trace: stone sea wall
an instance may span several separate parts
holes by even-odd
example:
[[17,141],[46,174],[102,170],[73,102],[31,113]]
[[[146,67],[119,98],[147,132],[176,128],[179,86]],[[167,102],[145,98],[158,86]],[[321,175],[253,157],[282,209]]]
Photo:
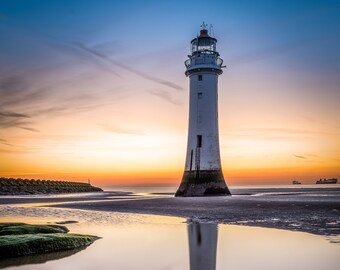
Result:
[[38,180],[30,179],[12,178],[0,178],[0,195],[18,195],[41,194],[49,194],[68,193],[91,192],[99,192],[103,191],[101,188],[95,187],[88,183],[78,182],[61,181],[51,180]]

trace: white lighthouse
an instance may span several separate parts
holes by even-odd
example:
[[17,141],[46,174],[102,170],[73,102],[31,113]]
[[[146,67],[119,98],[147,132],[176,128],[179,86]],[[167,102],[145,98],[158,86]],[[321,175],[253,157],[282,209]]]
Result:
[[189,77],[190,83],[189,125],[186,160],[184,173],[181,184],[174,196],[182,196],[186,197],[201,196],[230,195],[230,192],[225,182],[221,167],[219,144],[218,117],[218,76],[223,73],[222,68],[223,61],[216,50],[216,46],[217,40],[209,35],[204,23],[199,35],[191,41],[191,54],[185,62],[186,70],[185,75]]

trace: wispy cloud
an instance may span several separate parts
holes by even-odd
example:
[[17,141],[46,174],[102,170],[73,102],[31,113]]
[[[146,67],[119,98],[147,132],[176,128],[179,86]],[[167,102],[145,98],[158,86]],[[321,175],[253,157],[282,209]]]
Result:
[[[25,72],[21,67],[7,72],[0,75],[0,128],[17,128],[33,132],[39,132],[40,122],[44,118],[51,119],[58,116],[77,114],[112,104],[118,97],[103,102],[103,97],[98,94],[99,88],[82,90],[85,80],[92,81],[95,77],[93,67],[110,73],[121,78],[121,71],[127,71],[144,79],[179,91],[184,90],[181,86],[169,80],[166,80],[139,70],[120,60],[112,53],[117,46],[117,41],[102,43],[95,43],[91,46],[80,42],[69,41],[42,33],[19,24],[15,20],[7,18],[3,26],[14,36],[20,37],[29,37],[30,46],[50,51],[51,58],[46,59],[43,66],[32,68]],[[177,101],[173,99],[170,93],[154,91],[152,94],[156,95],[173,104],[180,105]],[[87,74],[81,79],[79,75],[79,69],[80,63],[87,66],[86,70]],[[111,132],[136,133],[140,134],[140,131],[111,128]],[[110,95],[115,92],[125,92],[121,95],[128,95],[126,91],[118,91],[110,91]],[[58,54],[58,62],[53,57],[54,53]],[[76,87],[77,91],[67,91]]]
[[9,111],[0,111],[0,128],[4,129],[7,128],[17,127],[23,129],[31,131],[38,132],[39,131],[29,126],[33,123],[31,121],[27,121],[26,119],[31,117],[30,116],[26,114]]
[[293,156],[300,159],[307,159],[307,157],[300,155],[296,155],[294,154]]
[[1,149],[0,147],[0,153],[9,154],[27,154],[32,153],[37,151],[24,150],[10,149]]
[[31,70],[30,72],[18,74],[13,74],[9,76],[0,78],[0,128],[18,128],[34,132],[39,132],[33,125],[38,121],[37,117],[53,117],[62,115],[73,114],[84,112],[108,105],[113,103],[106,101],[105,103],[96,98],[97,89],[95,89],[96,93],[92,93],[88,91],[77,91],[73,92],[63,91],[55,91],[61,89],[73,84],[71,78],[61,79],[47,78],[46,82],[41,82],[37,77],[38,70]]
[[181,104],[182,106],[182,102],[179,101],[173,98],[173,96],[168,91],[162,90],[149,90],[148,92],[152,95],[156,96],[172,104],[180,106]]
[[144,135],[146,134],[142,131],[137,129],[133,129],[125,127],[120,127],[109,124],[99,124],[99,125],[103,130],[108,131],[114,133],[122,134],[139,135]]
[[56,50],[82,59],[89,60],[93,62],[98,66],[105,69],[110,72],[118,76],[120,76],[118,72],[114,67],[123,69],[128,71],[147,80],[178,90],[182,91],[184,88],[173,82],[156,77],[141,71],[126,64],[122,62],[111,58],[96,49],[98,46],[91,48],[79,42],[73,42],[63,41],[59,39],[50,38],[47,42],[48,45]]
[[9,146],[13,146],[13,144],[9,143],[8,140],[7,140],[0,138],[0,144],[1,144]]
[[20,128],[26,130],[34,132],[41,132],[39,130],[34,128],[30,127],[21,126]]
[[116,60],[114,60],[103,54],[93,49],[89,48],[82,44],[77,42],[73,42],[74,46],[79,49],[92,55],[101,60],[121,68],[126,70],[145,79],[177,90],[182,90],[184,89],[180,86],[170,81],[162,79],[159,78],[138,70],[134,68]]
[[4,111],[0,111],[0,119],[3,118],[30,118],[30,116],[26,114],[24,114],[13,112]]

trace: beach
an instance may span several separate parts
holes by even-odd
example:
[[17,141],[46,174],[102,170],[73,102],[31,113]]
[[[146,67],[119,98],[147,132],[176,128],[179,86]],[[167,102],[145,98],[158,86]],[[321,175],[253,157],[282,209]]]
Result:
[[175,198],[171,192],[138,193],[130,191],[109,191],[97,194],[91,193],[71,195],[21,196],[0,196],[0,204],[5,205],[16,204],[74,209],[93,210],[97,211],[148,214],[180,217],[201,222],[211,222],[219,224],[236,224],[276,228],[301,231],[324,235],[333,235],[340,234],[340,187],[324,187],[314,186],[310,187],[244,188],[232,190],[234,196],[186,198]]
[[[71,232],[97,235],[102,238],[84,250],[53,256],[40,255],[30,256],[24,260],[19,258],[6,260],[0,264],[2,268],[13,267],[17,269],[55,269],[63,267],[89,269],[94,269],[96,264],[107,270],[113,266],[117,269],[137,269],[141,264],[143,269],[224,269],[228,265],[233,265],[233,269],[249,269],[256,260],[256,269],[283,269],[329,269],[337,269],[340,258],[340,187],[286,187],[272,188],[265,187],[232,189],[234,196],[186,198],[175,198],[170,188],[124,189],[99,193],[18,196],[0,196],[0,203],[1,222],[66,223]],[[241,260],[243,256],[253,258],[253,262]],[[279,253],[286,258],[284,262],[277,258]],[[283,265],[277,266],[278,259]]]

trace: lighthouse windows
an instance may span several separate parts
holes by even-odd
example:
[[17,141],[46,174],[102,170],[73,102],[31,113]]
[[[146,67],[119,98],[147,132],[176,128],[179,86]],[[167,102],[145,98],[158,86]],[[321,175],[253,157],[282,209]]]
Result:
[[202,99],[203,93],[202,92],[198,92],[198,99]]
[[198,75],[198,81],[202,81],[203,80],[203,76],[202,75]]
[[197,148],[201,148],[202,146],[202,135],[197,135]]

